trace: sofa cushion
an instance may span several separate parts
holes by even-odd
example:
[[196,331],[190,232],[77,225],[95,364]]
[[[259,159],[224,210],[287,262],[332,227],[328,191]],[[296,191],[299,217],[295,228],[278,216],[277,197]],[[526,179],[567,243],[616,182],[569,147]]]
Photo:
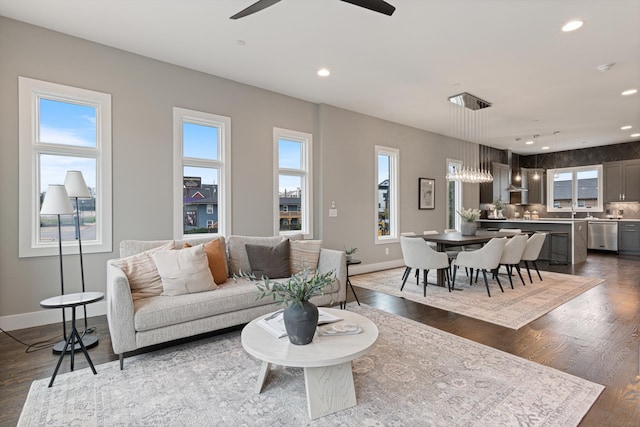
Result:
[[235,235],[227,237],[228,267],[230,276],[237,275],[241,272],[246,273],[250,272],[251,268],[245,246],[247,244],[271,246],[275,246],[282,242],[285,238],[281,236],[267,237],[240,236]]
[[175,296],[187,293],[194,293],[217,289],[210,270],[207,256],[204,250],[204,244],[191,247],[176,251],[157,251],[151,254],[155,263],[162,282],[163,291],[161,295],[166,296]]
[[290,260],[289,240],[286,239],[282,242],[275,246],[258,245],[248,244],[245,245],[251,269],[251,273],[257,278],[267,277],[273,279],[290,277],[291,273],[289,264]]
[[290,242],[290,266],[291,274],[297,274],[304,270],[305,267],[309,267],[311,274],[315,274],[318,264],[322,244],[322,240],[296,240]]
[[166,241],[165,243],[152,249],[147,250],[128,257],[119,259],[113,262],[113,265],[119,267],[126,275],[131,289],[132,299],[135,301],[139,299],[155,296],[159,296],[163,290],[161,279],[154,262],[152,258],[152,253],[160,251],[165,251],[174,249],[174,245],[173,241]]
[[273,303],[271,298],[256,299],[257,293],[256,282],[241,278],[236,281],[230,279],[224,283],[218,285],[218,290],[191,294],[185,294],[169,298],[160,296],[138,300],[134,302],[134,325],[137,332],[152,330],[212,316]]
[[[218,284],[226,282],[228,278],[227,272],[228,270],[225,250],[224,249],[224,243],[223,239],[218,238],[204,243],[204,249],[208,259],[209,267],[214,279],[214,283]],[[191,247],[190,242],[185,242],[183,247]]]

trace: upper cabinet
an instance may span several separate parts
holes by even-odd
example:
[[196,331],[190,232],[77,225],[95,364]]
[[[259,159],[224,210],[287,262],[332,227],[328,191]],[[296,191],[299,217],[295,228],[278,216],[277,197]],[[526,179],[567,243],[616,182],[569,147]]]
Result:
[[628,160],[623,161],[604,163],[603,167],[604,173],[604,202],[636,202],[640,201],[640,160]]
[[526,176],[527,180],[527,204],[545,204],[546,202],[544,198],[544,179],[545,173],[538,173],[538,179],[534,179],[535,170],[523,170],[523,176],[527,175]]
[[480,203],[487,203],[492,204],[496,199],[500,198],[505,203],[510,203],[510,197],[509,191],[510,181],[510,173],[508,165],[499,163],[493,163],[491,168],[493,177],[493,182],[480,184]]

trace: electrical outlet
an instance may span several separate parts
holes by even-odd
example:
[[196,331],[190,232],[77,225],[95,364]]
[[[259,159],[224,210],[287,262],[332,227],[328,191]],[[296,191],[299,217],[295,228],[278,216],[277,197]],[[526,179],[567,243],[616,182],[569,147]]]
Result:
[[385,255],[389,255],[389,248],[387,248],[389,247],[385,248]]

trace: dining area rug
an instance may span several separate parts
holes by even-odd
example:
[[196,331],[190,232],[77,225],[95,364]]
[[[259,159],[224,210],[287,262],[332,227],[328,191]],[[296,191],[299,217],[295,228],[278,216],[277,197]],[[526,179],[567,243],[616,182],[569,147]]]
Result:
[[[358,405],[312,421],[308,418],[303,369],[273,366],[259,395],[254,390],[261,364],[242,349],[239,330],[130,357],[126,361],[124,370],[120,370],[118,360],[96,366],[97,376],[87,368],[58,375],[52,388],[47,387],[49,379],[40,379],[33,382],[17,426],[231,426],[523,426],[577,426],[604,389],[601,385],[384,311],[351,303],[346,308],[370,319],[378,327],[379,336],[373,350],[352,363]],[[318,340],[330,340],[336,337],[315,337],[312,345]]]
[[541,271],[542,281],[538,278],[536,272],[532,271],[533,284],[529,282],[526,271],[522,271],[526,286],[524,286],[515,272],[513,278],[514,290],[510,286],[508,276],[500,273],[500,281],[504,290],[502,294],[496,281],[488,274],[491,297],[488,296],[482,275],[478,278],[477,284],[470,285],[464,270],[458,270],[456,281],[455,290],[449,293],[446,287],[435,286],[437,280],[435,271],[429,271],[426,298],[423,293],[423,276],[421,271],[420,284],[416,286],[415,270],[412,270],[404,289],[400,291],[405,267],[381,271],[350,276],[352,285],[403,298],[419,303],[517,330],[592,288],[605,282],[605,279]]

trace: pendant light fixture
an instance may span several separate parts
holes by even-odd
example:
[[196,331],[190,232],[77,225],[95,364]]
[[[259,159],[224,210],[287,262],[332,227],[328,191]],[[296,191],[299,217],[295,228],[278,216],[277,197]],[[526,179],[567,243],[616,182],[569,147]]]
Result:
[[462,167],[449,172],[446,178],[450,181],[457,181],[465,183],[476,183],[493,182],[493,177],[489,170],[488,162],[481,162],[480,160],[485,143],[489,140],[490,113],[486,111],[492,104],[466,92],[448,97],[450,104],[450,134],[459,140],[458,147],[462,147]]
[[[537,181],[540,180],[540,174],[537,167],[537,153],[536,151],[535,158],[535,166],[534,173],[532,178]],[[538,135],[533,135],[534,141],[540,136]]]
[[554,148],[556,149],[554,157],[554,180],[557,180],[560,176],[560,175],[557,168],[558,168],[557,161],[557,155],[558,151],[557,150],[557,135],[561,132],[559,131],[555,131],[553,132],[554,138]]

